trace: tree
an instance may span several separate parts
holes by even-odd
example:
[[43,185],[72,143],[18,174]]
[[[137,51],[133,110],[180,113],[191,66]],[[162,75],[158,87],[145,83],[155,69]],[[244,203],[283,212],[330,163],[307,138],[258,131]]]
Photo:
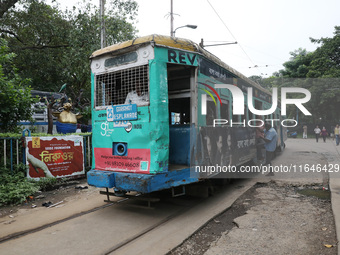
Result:
[[321,46],[317,48],[313,54],[313,58],[310,64],[310,70],[308,73],[308,77],[318,78],[316,77],[339,78],[340,76],[340,26],[335,26],[334,38],[327,38],[315,39],[311,38],[312,42],[320,44]]
[[[279,87],[299,87],[308,89],[312,96],[311,100],[306,104],[306,108],[312,113],[312,117],[301,116],[300,120],[308,122],[318,123],[322,121],[333,123],[337,123],[340,121],[338,112],[340,107],[340,87],[339,89],[340,79],[340,26],[335,27],[334,37],[331,38],[311,39],[312,42],[320,44],[320,46],[313,52],[308,52],[304,49],[299,49],[291,53],[292,57],[288,61],[283,64],[285,69],[279,71],[279,79],[280,83]],[[296,108],[290,106],[289,113],[290,117],[297,115]],[[286,78],[294,78],[294,80],[286,80]],[[305,78],[303,79],[295,79],[297,78]]]
[[17,58],[15,59],[15,63],[20,72],[21,76],[32,80],[32,88],[39,90],[57,91],[55,90],[60,87],[59,81],[61,84],[65,67],[60,66],[60,60],[67,54],[66,50],[69,46],[67,41],[68,31],[71,27],[68,21],[64,20],[57,10],[45,4],[34,1],[28,1],[23,4],[19,10],[15,9],[10,9],[2,19],[2,25],[0,28],[1,35],[8,40],[11,50],[17,54]]
[[15,6],[15,4],[20,0],[3,0],[1,1],[0,10],[0,18],[11,8]]
[[[17,130],[17,123],[23,120],[30,120],[32,113],[31,104],[35,102],[30,93],[31,89],[28,85],[30,80],[23,79],[18,75],[17,70],[12,64],[15,54],[9,52],[8,48],[7,43],[4,39],[0,39],[0,123],[0,132],[13,132]],[[8,74],[7,77],[4,73],[5,68]]]
[[284,69],[279,71],[279,74],[284,77],[295,78],[303,78],[307,77],[307,73],[308,73],[313,54],[309,52],[306,51],[306,49],[299,48],[299,49],[292,52],[290,52],[291,57],[289,61],[286,62],[282,65],[286,68]]
[[[21,76],[32,80],[32,88],[39,90],[58,91],[61,85],[67,83],[67,95],[74,99],[80,94],[80,89],[84,90],[83,100],[90,101],[90,65],[89,56],[96,50],[100,48],[100,22],[97,7],[88,3],[62,12],[58,6],[50,6],[39,0],[24,1],[20,8],[11,9],[1,18],[0,29],[0,35],[8,40],[11,50],[17,54],[15,61]],[[106,25],[107,43],[112,44],[134,38],[136,30],[132,24],[138,7],[135,1],[129,0],[112,0],[107,4]]]

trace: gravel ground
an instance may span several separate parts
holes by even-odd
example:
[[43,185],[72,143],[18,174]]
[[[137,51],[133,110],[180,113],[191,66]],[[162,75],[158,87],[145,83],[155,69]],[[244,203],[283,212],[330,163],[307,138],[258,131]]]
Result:
[[[272,182],[265,184],[258,184],[248,191],[235,202],[233,206],[217,217],[209,222],[181,245],[168,254],[175,255],[179,254],[184,255],[200,254],[211,255],[226,254],[230,255],[255,254],[297,254],[301,255],[322,254],[328,255],[337,253],[337,241],[329,194],[327,190],[323,191],[323,186],[295,186]],[[304,191],[315,196],[303,195]]]
[[3,220],[1,218],[15,213],[20,210],[28,210],[32,209],[36,206],[39,207],[43,207],[42,204],[51,202],[52,204],[59,203],[62,201],[66,202],[70,202],[73,200],[80,199],[84,193],[89,194],[94,193],[98,194],[98,189],[88,186],[87,181],[84,177],[83,179],[80,179],[67,182],[65,184],[55,188],[55,189],[49,191],[39,192],[33,195],[33,200],[28,200],[22,204],[16,205],[4,206],[0,207],[0,224]]

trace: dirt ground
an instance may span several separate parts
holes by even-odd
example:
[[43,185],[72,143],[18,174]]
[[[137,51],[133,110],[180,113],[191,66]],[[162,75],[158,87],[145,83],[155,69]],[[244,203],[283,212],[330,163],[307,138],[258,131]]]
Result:
[[[249,254],[297,254],[301,255],[320,254],[330,255],[337,254],[337,241],[332,210],[330,200],[330,194],[328,190],[323,190],[323,186],[301,186],[272,181],[268,183],[259,183],[242,195],[231,207],[209,222],[181,245],[168,254],[171,255],[186,255],[203,254],[207,255],[228,254],[234,255]],[[20,209],[29,210],[36,210],[33,206],[42,207],[42,203],[49,202],[56,203],[63,201],[59,206],[90,195],[98,195],[98,189],[88,186],[85,179],[74,181],[68,185],[59,187],[58,189],[37,194],[40,198],[35,197],[33,201],[29,201],[21,205],[0,208],[0,222],[4,224],[11,224],[11,220],[16,220],[9,217]]]
[[[2,222],[4,217],[8,218],[10,215],[15,213],[19,211],[26,211],[31,209],[33,210],[38,207],[43,207],[42,204],[50,202],[53,204],[60,203],[59,206],[63,206],[63,204],[79,198],[80,196],[84,196],[84,193],[88,194],[95,192],[98,194],[99,190],[89,186],[88,187],[86,178],[82,178],[84,179],[79,179],[70,181],[49,191],[39,192],[33,195],[33,199],[31,200],[28,199],[27,201],[21,204],[17,205],[6,206],[0,207],[0,221]],[[64,201],[61,203],[59,202]]]
[[[180,246],[173,250],[169,255],[184,255],[203,254],[207,255],[228,254],[232,255],[251,254],[297,254],[301,255],[320,254],[330,255],[337,254],[337,240],[329,192],[321,186],[295,186],[276,183],[272,181],[266,184],[258,184],[249,190],[235,202],[231,208],[209,222]],[[317,195],[311,197],[309,194]]]

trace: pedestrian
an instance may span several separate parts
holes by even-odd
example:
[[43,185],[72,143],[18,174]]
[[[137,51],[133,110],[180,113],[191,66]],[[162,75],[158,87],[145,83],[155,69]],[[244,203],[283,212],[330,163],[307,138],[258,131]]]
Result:
[[318,142],[318,139],[321,132],[320,128],[318,126],[318,124],[314,130],[316,139],[316,142]]
[[303,139],[307,139],[307,125],[304,125],[303,128]]
[[257,159],[258,161],[262,161],[264,158],[263,152],[262,152],[264,148],[265,141],[264,140],[264,129],[265,129],[264,125],[260,126],[259,127],[260,123],[258,120],[257,124],[258,126],[256,128],[256,139],[257,155]]
[[326,142],[326,138],[328,135],[327,131],[325,127],[323,127],[321,131],[321,136],[323,137],[323,141]]
[[[266,165],[272,166],[271,161],[274,157],[276,148],[277,140],[277,134],[276,130],[272,127],[270,123],[266,123],[265,125],[265,129],[264,136],[265,134],[264,141],[266,142],[264,146],[265,146],[266,150]],[[272,169],[270,166],[270,172],[266,175],[269,176],[273,176],[274,174]]]
[[339,146],[339,141],[340,129],[338,123],[334,129],[334,133],[336,141],[336,146]]

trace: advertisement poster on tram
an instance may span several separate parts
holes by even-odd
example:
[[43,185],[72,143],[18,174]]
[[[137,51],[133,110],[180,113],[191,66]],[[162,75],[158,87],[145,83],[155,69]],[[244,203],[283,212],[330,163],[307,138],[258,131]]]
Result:
[[28,167],[27,174],[27,178],[35,178],[48,177],[63,178],[67,177],[72,178],[84,176],[85,172],[84,170],[83,149],[83,136],[63,136],[61,137],[26,137],[26,163]]

